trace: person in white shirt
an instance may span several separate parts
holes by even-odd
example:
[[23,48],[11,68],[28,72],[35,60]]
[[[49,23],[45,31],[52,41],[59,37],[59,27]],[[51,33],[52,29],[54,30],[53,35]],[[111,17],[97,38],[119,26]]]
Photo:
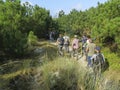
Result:
[[64,41],[64,47],[66,52],[69,53],[69,49],[70,41],[69,35],[68,37],[66,33],[65,34],[63,37]]

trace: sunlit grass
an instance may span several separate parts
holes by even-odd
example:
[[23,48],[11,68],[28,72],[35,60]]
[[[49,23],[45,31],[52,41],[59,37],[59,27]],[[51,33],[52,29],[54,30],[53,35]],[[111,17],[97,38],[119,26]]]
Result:
[[115,80],[117,82],[119,82],[120,78],[120,57],[118,57],[118,55],[114,53],[111,53],[109,49],[110,48],[104,48],[103,51],[105,57],[109,64],[108,70],[105,71],[104,74],[106,78],[114,81]]
[[118,57],[118,55],[114,53],[110,53],[110,52],[108,48],[104,48],[103,52],[106,59],[108,60],[109,64],[109,68],[115,70],[120,70],[120,57]]
[[24,70],[20,70],[12,73],[1,75],[0,74],[0,78],[5,79],[5,80],[14,78],[14,77],[19,75],[24,74],[30,71],[30,69],[22,69]]
[[[61,87],[61,90],[66,90],[68,88],[72,87],[74,84],[74,82],[77,88],[77,84],[79,77],[78,79],[79,75],[79,65],[76,61],[72,60],[62,57],[60,58],[56,58],[56,60],[55,60],[43,65],[40,70],[43,74],[43,79],[45,87],[44,85],[45,88],[46,86],[46,90],[50,90],[50,88],[52,88],[56,90],[57,90],[58,87],[58,90],[60,90]],[[39,72],[39,67],[38,70]]]
[[[1,87],[9,85],[11,80],[12,80],[15,82],[20,82],[15,86],[23,86],[27,85],[26,88],[34,88],[34,89],[35,90],[75,90],[102,90],[98,88],[100,87],[100,85],[95,83],[104,83],[105,83],[105,80],[102,81],[104,82],[99,81],[102,79],[95,81],[94,78],[94,74],[93,74],[86,69],[82,67],[81,66],[77,61],[66,57],[58,57],[56,51],[57,53],[57,46],[51,45],[50,43],[46,42],[41,42],[41,46],[40,47],[44,49],[43,53],[36,57],[34,57],[31,59],[26,59],[21,61],[20,65],[14,65],[14,63],[12,63],[14,68],[19,68],[15,71],[9,72],[0,75],[0,90],[1,88]],[[106,47],[103,51],[103,53],[107,59],[110,65],[109,67],[110,71],[109,69],[110,72],[105,72],[106,76],[110,79],[109,77],[111,77],[110,75],[114,76],[114,70],[117,71],[119,70],[119,66],[118,64],[116,65],[119,61],[119,57],[117,57],[117,55],[113,53],[108,53],[108,49]],[[118,86],[118,82],[116,85],[111,86],[114,90],[118,90],[115,88],[113,88]],[[108,87],[106,83],[106,85],[104,88],[108,88],[110,90],[110,84]],[[119,77],[117,74],[117,78],[119,81]],[[42,59],[42,65],[40,62]],[[29,90],[33,90],[33,89],[29,89]],[[4,82],[4,84],[1,83]],[[14,86],[11,87],[14,88]],[[23,88],[25,87],[20,87]],[[107,89],[102,89],[105,90]],[[21,68],[20,66],[21,64]],[[40,59],[37,59],[38,58]],[[110,76],[107,76],[108,75]]]

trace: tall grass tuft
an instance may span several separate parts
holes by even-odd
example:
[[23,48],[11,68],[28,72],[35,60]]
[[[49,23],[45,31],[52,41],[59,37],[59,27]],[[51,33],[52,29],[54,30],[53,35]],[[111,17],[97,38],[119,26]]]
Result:
[[[77,90],[77,86],[79,74],[78,69],[79,71],[78,63],[75,62],[75,61],[63,58],[58,58],[57,60],[50,62],[42,66],[40,70],[38,67],[38,72],[42,72],[42,77],[39,78],[42,78],[43,84],[41,90]],[[39,81],[38,82],[39,84]]]

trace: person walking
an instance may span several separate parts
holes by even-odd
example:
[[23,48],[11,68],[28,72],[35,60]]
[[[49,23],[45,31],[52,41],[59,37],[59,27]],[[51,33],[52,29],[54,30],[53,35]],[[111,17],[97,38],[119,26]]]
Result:
[[95,49],[95,53],[91,58],[91,62],[93,70],[96,76],[97,74],[100,75],[101,75],[102,70],[104,69],[105,61],[104,55],[102,54],[99,46],[98,45]]
[[83,35],[81,40],[82,42],[82,55],[85,55],[86,53],[86,47],[87,43],[86,45],[87,38],[86,35]]
[[75,55],[77,60],[78,58],[78,54],[79,44],[79,40],[77,36],[78,35],[74,35],[74,38],[72,42],[72,52],[73,50],[72,56],[74,57]]
[[57,38],[57,42],[56,42],[58,46],[58,51],[59,55],[62,55],[63,57],[63,50],[64,40],[62,34],[59,34],[59,37]]
[[69,53],[69,49],[70,41],[69,35],[68,37],[66,33],[65,32],[63,39],[64,37],[64,47],[66,52]]
[[93,43],[92,39],[88,39],[90,40],[87,42],[89,42],[86,47],[87,57],[88,64],[87,65],[88,67],[92,67],[91,61],[91,57],[94,55],[95,51],[96,44],[94,43]]

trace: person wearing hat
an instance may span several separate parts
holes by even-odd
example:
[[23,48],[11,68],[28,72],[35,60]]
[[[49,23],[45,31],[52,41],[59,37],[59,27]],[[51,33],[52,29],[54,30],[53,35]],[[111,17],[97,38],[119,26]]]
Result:
[[69,36],[65,33],[63,37],[64,39],[64,47],[66,52],[69,53],[69,50],[70,40]]
[[64,39],[62,34],[59,34],[59,38],[58,36],[56,44],[58,45],[58,52],[60,56],[63,56],[63,51]]
[[91,57],[91,61],[92,59],[96,60],[98,55],[101,55],[103,63],[105,60],[104,56],[101,52],[101,50],[99,46],[96,46],[95,50],[95,54]]
[[101,50],[99,46],[96,46],[95,50],[95,54],[91,57],[91,61],[93,69],[93,70],[96,74],[98,72],[100,75],[102,68],[103,70],[103,68],[105,61],[104,55],[101,53]]

